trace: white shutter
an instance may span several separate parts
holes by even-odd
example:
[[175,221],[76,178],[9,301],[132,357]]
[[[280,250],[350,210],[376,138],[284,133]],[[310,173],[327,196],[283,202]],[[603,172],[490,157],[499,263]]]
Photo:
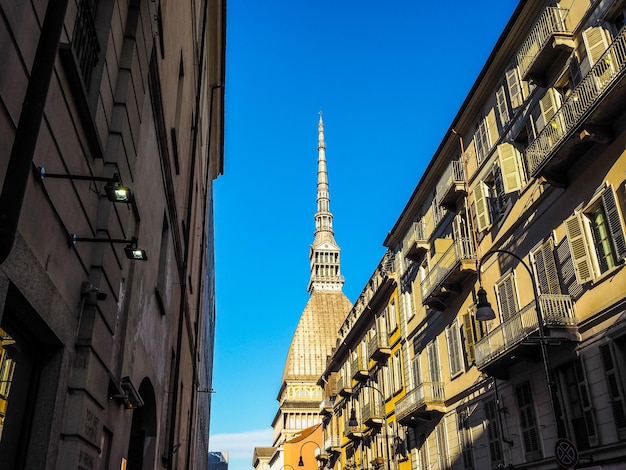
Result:
[[553,88],[547,89],[545,94],[540,100],[540,106],[544,120],[544,126],[553,117],[560,106],[561,102],[559,93]]
[[502,180],[504,187],[504,192],[509,193],[520,190],[522,186],[522,181],[520,169],[520,155],[518,150],[510,143],[503,143],[498,146],[497,151],[500,169],[502,174]]
[[577,281],[581,285],[593,279],[593,266],[591,257],[584,230],[583,222],[579,213],[577,213],[565,221],[565,226],[569,245]]
[[482,231],[488,228],[491,223],[488,200],[489,188],[483,181],[479,181],[473,190],[476,213],[477,226],[479,231]]
[[499,88],[496,93],[497,105],[499,115],[502,126],[506,126],[510,119],[508,105],[506,95],[505,88],[502,84]]
[[588,55],[590,68],[592,67],[604,53],[608,48],[610,41],[608,32],[601,26],[593,26],[582,32],[583,39]]
[[619,261],[626,257],[626,242],[619,210],[611,187],[607,187],[602,194],[602,200],[610,233],[615,251],[616,258]]
[[511,106],[514,110],[523,104],[523,96],[522,89],[520,83],[518,71],[517,67],[507,70],[505,75],[508,88]]

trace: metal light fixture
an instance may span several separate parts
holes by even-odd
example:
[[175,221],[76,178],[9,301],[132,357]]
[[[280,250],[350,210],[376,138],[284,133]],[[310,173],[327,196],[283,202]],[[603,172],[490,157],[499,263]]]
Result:
[[[311,444],[315,445],[320,452],[320,455],[322,450],[320,446],[317,442],[313,441],[306,441],[301,445],[300,449],[300,453],[299,460],[297,466],[300,467],[304,467],[305,465],[303,459],[302,451],[306,444]],[[323,460],[318,456],[317,455],[317,460]]]
[[91,238],[79,237],[75,234],[70,235],[70,242],[73,246],[78,242],[107,243],[126,243],[124,250],[126,257],[131,260],[137,260],[146,261],[148,258],[145,250],[137,247],[137,238],[132,236],[131,240],[121,239],[97,238]]
[[104,188],[107,199],[112,202],[117,203],[133,203],[133,196],[131,190],[127,187],[121,185],[119,174],[114,174],[112,178],[104,177],[81,175],[58,174],[46,172],[44,167],[38,167],[37,170],[41,181],[43,182],[44,178],[67,179],[71,180],[94,181],[103,182],[107,183]]
[[119,404],[123,405],[127,409],[134,409],[144,405],[144,401],[135,388],[131,381],[130,377],[126,376],[120,380],[120,386],[122,393],[116,394],[111,396],[110,399],[116,400]]
[[487,294],[484,288],[481,285],[477,292],[477,308],[475,316],[477,321],[487,321],[495,319],[496,315],[487,298]]
[[352,407],[348,424],[349,427],[357,427],[359,424],[356,416],[356,412],[354,408],[355,407]]

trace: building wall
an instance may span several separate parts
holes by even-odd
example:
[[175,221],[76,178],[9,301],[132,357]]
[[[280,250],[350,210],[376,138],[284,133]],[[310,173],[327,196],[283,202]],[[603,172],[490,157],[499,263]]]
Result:
[[[330,406],[325,410],[324,429],[328,453],[327,468],[373,468],[371,443],[381,438],[382,428],[363,427],[363,387],[381,385],[386,409],[384,420],[397,444],[381,468],[444,469],[502,468],[555,468],[557,444],[576,447],[579,467],[612,468],[624,464],[626,429],[626,371],[622,368],[626,354],[624,244],[626,141],[624,106],[626,61],[624,23],[626,5],[621,1],[576,0],[564,2],[521,2],[385,242],[393,267],[383,284],[374,274],[340,332],[341,337],[323,377]],[[351,372],[346,364],[364,337],[372,334],[395,289],[399,306],[399,339],[387,331],[391,351],[401,347],[402,383],[396,395],[387,385],[393,382],[393,354],[367,376],[344,387]],[[478,314],[482,286],[496,317],[483,322]],[[356,408],[359,435],[345,436],[351,407]],[[333,390],[331,377],[337,376],[339,385]],[[336,447],[327,439],[338,436]]]
[[[2,48],[10,58],[0,78],[2,150],[0,156],[2,171],[0,289],[0,327],[16,342],[3,347],[15,365],[0,442],[0,458],[12,468],[146,468],[156,466],[193,468],[207,459],[208,425],[212,357],[197,353],[212,346],[214,319],[212,249],[212,181],[223,170],[224,3],[198,0],[181,6],[166,2],[94,0],[53,0],[36,4],[2,5]],[[103,194],[115,175],[134,195],[131,203],[111,203]],[[127,260],[124,249],[133,238],[147,254],[147,261]]]

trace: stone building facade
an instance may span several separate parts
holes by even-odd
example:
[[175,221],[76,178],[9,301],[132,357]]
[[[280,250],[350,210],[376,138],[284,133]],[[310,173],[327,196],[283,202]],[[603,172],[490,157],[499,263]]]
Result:
[[5,62],[0,75],[0,185],[0,309],[1,359],[0,460],[2,468],[88,469],[207,468],[207,460],[214,321],[212,182],[223,170],[223,110],[225,51],[225,1],[197,0],[182,3],[160,0],[45,0],[1,3],[0,42]]

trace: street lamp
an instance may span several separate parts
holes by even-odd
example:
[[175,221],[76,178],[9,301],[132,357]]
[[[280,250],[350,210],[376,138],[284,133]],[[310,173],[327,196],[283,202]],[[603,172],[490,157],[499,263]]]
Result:
[[539,294],[534,276],[529,266],[519,256],[512,252],[504,249],[493,249],[486,252],[479,261],[477,268],[479,288],[477,295],[477,304],[476,319],[479,321],[486,321],[494,319],[496,315],[491,306],[487,298],[487,294],[482,285],[481,276],[481,267],[484,260],[496,253],[501,253],[506,254],[516,259],[526,270],[529,274],[531,280],[536,311],[539,335],[538,341],[540,346],[541,357],[544,369],[545,378],[549,394],[550,402],[558,438],[564,435],[560,421],[557,416],[555,404],[557,400],[553,384],[550,361],[547,349],[547,338],[544,326]]
[[309,443],[313,443],[320,451],[321,454],[321,448],[318,443],[317,443],[314,441],[305,441],[301,446],[300,451],[299,460],[297,465],[300,467],[304,467],[304,464],[302,454],[302,450],[305,445]]
[[[387,464],[387,470],[391,470],[390,458],[389,453],[389,444],[387,426],[387,418],[385,410],[385,398],[381,390],[369,384],[362,384],[361,387],[366,388],[370,388],[378,393],[380,397],[381,401],[381,411],[383,419],[383,428],[385,444],[385,452]],[[348,424],[350,427],[354,426],[358,426],[358,421],[356,417],[356,412],[353,406]]]

